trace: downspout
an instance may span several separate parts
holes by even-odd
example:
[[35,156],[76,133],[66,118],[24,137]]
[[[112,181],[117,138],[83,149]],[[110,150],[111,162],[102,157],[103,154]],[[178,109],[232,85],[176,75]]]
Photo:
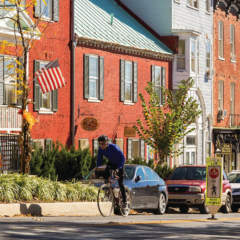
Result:
[[70,98],[70,130],[71,142],[71,146],[74,146],[75,144],[75,51],[76,45],[74,29],[74,0],[71,0],[70,14],[71,18],[70,23],[70,45],[71,51],[70,70],[71,77]]

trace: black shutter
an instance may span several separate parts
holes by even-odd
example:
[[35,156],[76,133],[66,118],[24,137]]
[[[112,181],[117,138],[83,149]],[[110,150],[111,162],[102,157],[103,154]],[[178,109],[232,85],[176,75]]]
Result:
[[137,102],[138,96],[138,64],[135,62],[133,62],[133,102]]
[[[39,111],[40,109],[40,86],[36,77],[34,79],[34,111]],[[40,62],[36,60],[34,62],[34,75],[36,71],[39,70],[40,66]]]
[[99,99],[102,100],[104,99],[104,59],[103,57],[99,57]]
[[164,90],[166,86],[166,69],[167,68],[163,67],[161,69],[161,86],[163,89],[162,88],[161,91],[161,103],[162,105],[165,104],[165,94],[163,94]]
[[84,98],[87,99],[89,98],[89,55],[84,55]]
[[59,0],[53,0],[53,21],[58,22],[59,20]]
[[53,112],[57,112],[58,108],[58,90],[56,89],[57,90],[53,90],[52,93],[52,110]]
[[4,103],[4,57],[2,56],[0,56],[0,105],[3,105]]
[[127,139],[127,145],[128,143],[127,147],[128,145],[127,152],[127,157],[128,159],[132,159],[132,139]]
[[36,0],[36,3],[34,9],[34,16],[36,17],[40,17],[41,15],[41,10],[40,1],[42,0]]
[[125,62],[124,60],[120,60],[120,101],[124,101],[125,99]]

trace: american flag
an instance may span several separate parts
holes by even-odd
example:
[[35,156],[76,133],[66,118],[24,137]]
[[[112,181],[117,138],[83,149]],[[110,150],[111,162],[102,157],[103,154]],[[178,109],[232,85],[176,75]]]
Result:
[[37,79],[41,88],[43,93],[49,92],[62,87],[66,85],[65,80],[60,69],[58,59],[54,61],[49,63],[40,69],[36,72]]

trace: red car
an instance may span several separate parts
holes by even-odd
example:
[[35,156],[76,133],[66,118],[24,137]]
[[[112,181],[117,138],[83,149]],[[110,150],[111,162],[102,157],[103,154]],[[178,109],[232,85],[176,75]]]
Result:
[[[200,212],[204,214],[209,213],[209,211],[205,203],[206,176],[206,166],[201,166],[191,165],[187,166],[185,165],[176,168],[170,177],[166,182],[168,190],[168,207],[178,207],[182,213],[187,213],[190,208],[196,208],[200,210]],[[224,171],[223,177],[223,181],[222,204],[221,211],[225,213],[229,213],[231,209],[232,197],[232,192],[230,184]]]

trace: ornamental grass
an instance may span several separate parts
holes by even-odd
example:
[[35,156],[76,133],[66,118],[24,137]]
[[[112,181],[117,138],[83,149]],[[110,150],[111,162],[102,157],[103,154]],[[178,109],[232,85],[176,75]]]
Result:
[[93,186],[79,182],[66,182],[52,181],[52,180],[32,175],[10,174],[2,174],[0,177],[0,202],[5,203],[30,202],[58,202],[81,201],[96,201],[97,197],[97,193],[98,189]]

